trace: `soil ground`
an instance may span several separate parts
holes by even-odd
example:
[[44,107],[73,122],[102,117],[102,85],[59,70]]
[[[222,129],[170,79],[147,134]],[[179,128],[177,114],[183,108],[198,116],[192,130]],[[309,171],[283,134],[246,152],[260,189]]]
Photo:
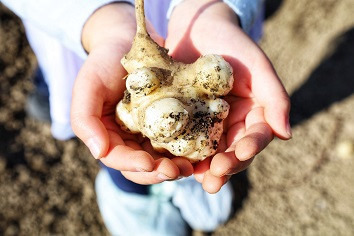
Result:
[[[255,160],[249,169],[233,177],[236,196],[235,213],[228,223],[217,230],[213,235],[354,235],[354,68],[354,2],[350,0],[282,0],[268,0],[264,36],[260,44],[273,63],[291,97],[292,103],[291,121],[293,128],[293,139],[289,141],[274,140]],[[55,140],[51,137],[49,125],[28,118],[24,110],[26,97],[33,88],[31,78],[36,67],[36,60],[26,40],[21,21],[0,4],[0,210],[0,235],[107,235],[95,199],[94,180],[99,168],[83,144],[75,139],[63,142]]]

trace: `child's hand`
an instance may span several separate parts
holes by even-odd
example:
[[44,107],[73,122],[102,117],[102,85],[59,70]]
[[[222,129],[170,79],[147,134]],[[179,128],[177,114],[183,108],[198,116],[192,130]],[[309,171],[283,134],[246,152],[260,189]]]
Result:
[[[141,137],[123,132],[115,122],[115,108],[118,102],[123,96],[125,85],[123,78],[126,73],[121,64],[120,60],[130,49],[136,29],[134,7],[125,3],[116,3],[105,6],[98,10],[90,17],[83,30],[82,40],[84,47],[89,53],[88,57],[77,77],[74,89],[71,115],[72,127],[75,133],[90,149],[95,158],[99,158],[106,165],[117,170],[121,170],[123,175],[134,182],[142,184],[152,184],[171,179],[175,179],[180,176],[187,176],[193,173],[193,167],[188,161],[182,158],[168,158],[160,156],[153,151],[149,142],[145,142]],[[163,43],[156,35],[154,39]]]
[[193,62],[202,54],[209,54],[214,53],[222,55],[233,67],[235,80],[233,89],[226,98],[231,106],[230,112],[225,124],[224,135],[220,144],[218,154],[196,165],[194,174],[197,180],[201,182],[205,190],[211,193],[218,192],[231,175],[244,170],[252,161],[254,156],[265,148],[271,141],[274,135],[282,139],[291,139],[291,132],[288,119],[290,106],[289,98],[270,62],[261,50],[242,30],[239,26],[237,17],[229,7],[220,1],[185,0],[173,11],[169,25],[169,33],[166,42],[166,46],[176,60],[187,62]]

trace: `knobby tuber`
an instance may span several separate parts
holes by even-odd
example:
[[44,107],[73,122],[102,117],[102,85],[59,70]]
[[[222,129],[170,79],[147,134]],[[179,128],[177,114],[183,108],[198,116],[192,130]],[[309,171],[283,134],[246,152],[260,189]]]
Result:
[[168,55],[168,50],[160,46],[152,40],[146,30],[143,0],[137,0],[136,4],[137,32],[131,50],[124,57],[121,62],[129,74],[126,78],[126,89],[123,99],[117,104],[116,115],[117,121],[124,130],[133,133],[140,133],[149,138],[154,149],[161,152],[167,150],[174,155],[186,157],[192,162],[202,160],[216,152],[223,129],[223,120],[227,117],[229,109],[228,103],[219,97],[226,95],[232,88],[233,78],[231,66],[219,55],[208,55],[202,56],[192,64],[186,64],[175,61]]

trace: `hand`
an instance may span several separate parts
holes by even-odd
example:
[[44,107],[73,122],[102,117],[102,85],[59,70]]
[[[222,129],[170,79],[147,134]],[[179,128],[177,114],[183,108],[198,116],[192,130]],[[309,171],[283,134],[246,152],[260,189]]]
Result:
[[[121,171],[125,177],[139,184],[152,184],[161,182],[165,180],[175,179],[180,176],[190,176],[193,172],[193,167],[188,161],[181,158],[174,158],[170,159],[159,155],[153,151],[150,144],[139,136],[123,132],[115,122],[115,106],[122,97],[125,87],[124,77],[126,73],[120,62],[121,58],[129,51],[136,29],[134,7],[125,3],[114,3],[101,8],[92,15],[84,26],[82,37],[82,42],[89,55],[78,75],[74,86],[71,113],[72,127],[75,133],[89,148],[94,157],[102,161],[107,166]],[[163,43],[150,26],[149,27],[150,32],[157,42]]]
[[217,193],[226,182],[230,176],[247,168],[252,161],[254,156],[265,148],[271,141],[274,135],[285,140],[291,138],[291,131],[289,123],[289,113],[290,107],[289,98],[270,62],[262,51],[240,28],[237,16],[227,5],[220,1],[204,0],[186,0],[176,7],[170,19],[168,35],[166,45],[174,59],[189,63],[193,62],[202,54],[221,54],[233,67],[235,83],[232,90],[226,98],[231,107],[229,115],[225,122],[224,134],[222,138],[216,155],[201,162],[196,165],[194,174],[196,179],[202,183],[204,189],[211,193]]

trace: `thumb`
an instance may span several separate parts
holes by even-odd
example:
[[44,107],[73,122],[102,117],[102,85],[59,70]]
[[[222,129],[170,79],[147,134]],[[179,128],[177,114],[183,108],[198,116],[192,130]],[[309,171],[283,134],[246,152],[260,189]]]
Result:
[[[105,113],[114,114],[114,107],[110,108],[111,110],[107,111],[107,104],[114,104],[115,100],[117,102],[125,89],[124,82],[122,79],[126,73],[121,66],[117,66],[123,52],[113,54],[118,58],[112,58],[104,55],[109,55],[106,51],[100,52],[92,51],[79,72],[74,85],[71,110],[71,124],[74,132],[89,148],[92,154],[95,158],[99,158],[105,155],[109,148],[109,136],[106,128],[101,119]],[[107,50],[112,51],[109,47]]]
[[258,101],[264,108],[264,116],[266,121],[270,126],[277,137],[281,139],[287,140],[291,138],[292,134],[290,125],[289,120],[290,104],[290,100],[288,95],[279,78],[270,62],[267,58],[260,65],[253,67],[257,69],[253,73],[252,89],[255,96]]
[[102,114],[103,106],[104,101],[102,97],[97,95],[101,89],[95,86],[98,82],[94,83],[93,81],[97,75],[91,73],[89,65],[85,62],[78,75],[73,89],[73,93],[71,111],[71,124],[74,132],[85,144],[90,150],[93,156],[97,159],[105,155],[108,150],[109,144],[108,137],[108,133],[100,118]]

